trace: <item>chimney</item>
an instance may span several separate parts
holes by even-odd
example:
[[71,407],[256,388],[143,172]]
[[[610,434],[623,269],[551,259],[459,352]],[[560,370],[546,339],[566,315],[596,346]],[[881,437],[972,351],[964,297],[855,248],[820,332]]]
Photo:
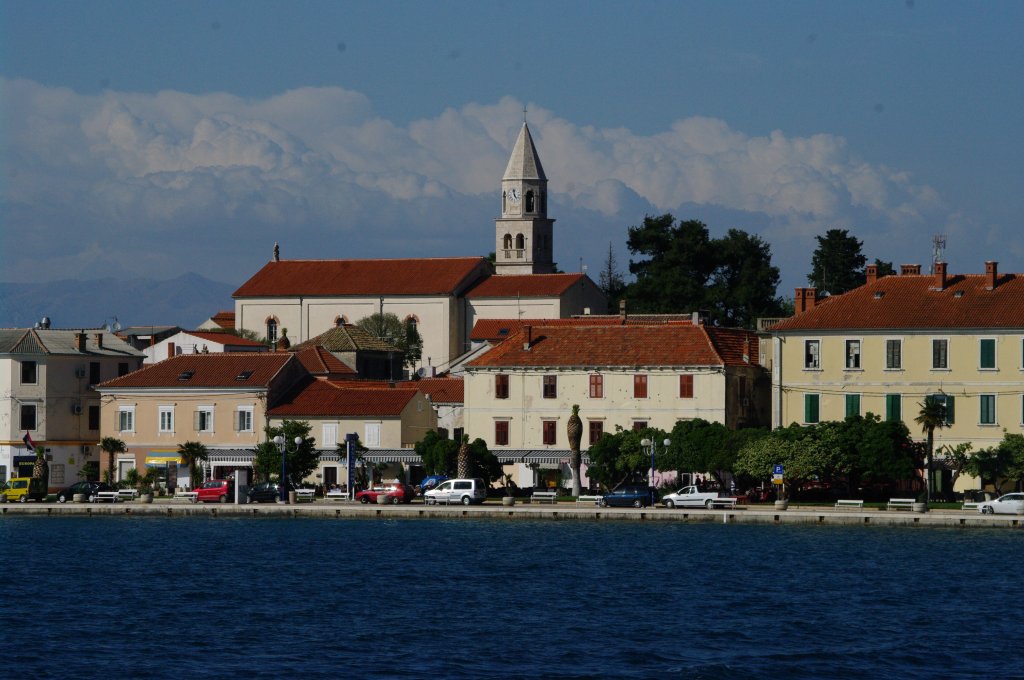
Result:
[[900,276],[915,275],[921,275],[921,265],[917,264],[902,264],[900,267]]
[[743,357],[743,362],[750,364],[750,350],[751,346],[750,339],[749,335],[744,338]]
[[986,271],[986,290],[994,290],[997,285],[998,275],[997,268],[998,262],[994,261],[986,261],[985,265]]
[[874,264],[866,266],[865,272],[866,276],[866,284],[872,284],[877,281],[878,277],[878,266]]
[[525,340],[523,346],[524,351],[530,351],[532,344],[532,325],[523,325],[523,331],[525,335]]
[[698,311],[691,313],[691,324],[694,326],[701,326],[701,313]]
[[619,315],[621,320],[625,321],[627,317],[626,306],[626,300],[622,298],[619,302]]
[[82,352],[86,352],[86,346],[87,336],[85,332],[80,332],[75,334],[75,347],[77,351]]
[[167,358],[171,358],[175,356],[175,350],[176,352],[175,343],[171,342],[167,342]]
[[103,346],[103,333],[94,333],[94,341],[98,349],[101,349]]
[[932,289],[940,291],[944,290],[948,282],[947,275],[947,263],[943,262],[936,262],[934,265],[934,283]]
[[798,315],[811,310],[815,308],[817,300],[817,295],[816,288],[795,288],[794,311],[794,316]]

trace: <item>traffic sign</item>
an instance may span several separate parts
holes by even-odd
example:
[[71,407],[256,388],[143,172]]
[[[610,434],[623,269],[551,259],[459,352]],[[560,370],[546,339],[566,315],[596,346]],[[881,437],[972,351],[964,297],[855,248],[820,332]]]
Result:
[[773,468],[773,474],[776,475],[780,475],[780,476],[784,474],[784,469],[783,465],[779,464],[775,464]]

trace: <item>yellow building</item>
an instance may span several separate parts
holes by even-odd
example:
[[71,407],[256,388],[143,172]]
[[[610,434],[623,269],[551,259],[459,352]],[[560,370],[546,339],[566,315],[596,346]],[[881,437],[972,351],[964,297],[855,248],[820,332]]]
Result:
[[[935,430],[935,448],[969,441],[976,450],[998,444],[1004,432],[1021,433],[1024,416],[1024,277],[1015,274],[999,275],[996,262],[987,262],[985,275],[949,275],[945,263],[937,263],[934,274],[921,274],[920,265],[903,265],[899,276],[877,277],[877,267],[868,266],[866,284],[842,295],[819,298],[813,288],[796,289],[795,315],[772,327],[773,427],[842,419],[849,415],[873,413],[887,420],[902,420],[917,440],[925,438],[915,420],[927,396],[934,395],[947,405],[947,427]],[[932,489],[947,491],[951,476],[948,470],[937,470]],[[962,477],[955,490],[960,491],[974,484]]]

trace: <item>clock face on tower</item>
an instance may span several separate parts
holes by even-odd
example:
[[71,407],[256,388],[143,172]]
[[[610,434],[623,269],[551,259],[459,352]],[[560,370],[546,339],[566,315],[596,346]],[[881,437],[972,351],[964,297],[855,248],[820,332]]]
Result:
[[516,188],[512,188],[508,193],[509,200],[514,204],[518,204],[520,200],[520,191]]

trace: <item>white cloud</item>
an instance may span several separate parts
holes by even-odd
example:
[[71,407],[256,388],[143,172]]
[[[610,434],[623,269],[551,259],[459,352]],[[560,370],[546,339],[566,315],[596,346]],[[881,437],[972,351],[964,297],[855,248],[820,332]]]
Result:
[[[4,278],[47,278],[55,265],[63,277],[118,263],[127,271],[166,278],[186,268],[230,280],[242,280],[252,271],[225,271],[222,264],[254,249],[256,262],[265,260],[264,243],[291,238],[295,250],[320,257],[466,254],[491,250],[498,184],[521,121],[522,102],[507,97],[492,105],[473,104],[401,126],[378,116],[364,95],[335,87],[295,89],[263,100],[248,100],[224,93],[197,95],[168,91],[152,94],[107,92],[94,97],[22,80],[0,80],[0,95],[8,124],[2,152],[7,175],[2,198],[13,231],[34,229],[35,250],[6,258]],[[869,223],[868,230],[922,229],[946,219],[940,196],[904,173],[859,159],[842,138],[827,134],[791,138],[779,131],[752,137],[715,118],[696,117],[679,120],[663,132],[642,136],[624,128],[602,129],[572,123],[531,103],[529,121],[551,184],[553,212],[558,205],[576,220],[591,220],[606,232],[581,244],[559,243],[557,249],[575,256],[609,240],[624,241],[625,227],[642,219],[642,211],[677,211],[681,206],[702,205],[763,217],[763,229],[777,251],[802,241],[801,252],[809,252],[808,237],[829,227]],[[573,226],[554,214],[571,239]],[[422,243],[437,250],[423,254]]]

